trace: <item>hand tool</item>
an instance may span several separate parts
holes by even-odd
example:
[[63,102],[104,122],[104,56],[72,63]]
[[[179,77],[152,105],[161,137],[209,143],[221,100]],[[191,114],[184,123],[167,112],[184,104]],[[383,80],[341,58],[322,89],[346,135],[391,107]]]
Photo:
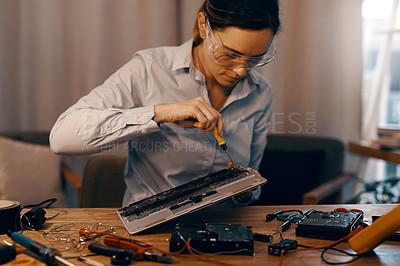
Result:
[[104,245],[98,242],[94,242],[89,245],[88,248],[90,251],[97,254],[111,257],[111,264],[114,265],[126,265],[130,264],[132,259],[133,259],[133,254],[138,250],[134,249],[127,249],[116,247],[115,247]]
[[12,240],[21,245],[36,255],[37,255],[46,262],[46,263],[50,265],[59,264],[70,266],[74,266],[76,265],[68,261],[61,257],[59,252],[53,248],[45,246],[29,238],[28,237],[17,232],[11,232],[10,230],[7,234]]
[[16,258],[17,255],[25,252],[25,248],[20,248],[18,247],[1,244],[0,245],[0,264],[3,264],[8,262]]
[[399,220],[400,212],[400,204],[393,209],[378,219],[369,226],[365,228],[361,231],[350,238],[348,242],[350,246],[357,254],[361,254],[366,253],[372,250],[382,243],[384,240],[395,232],[400,229],[400,218]]
[[231,157],[228,152],[226,142],[222,137],[223,136],[220,136],[218,132],[217,127],[214,127],[212,131],[213,134],[222,150],[226,153],[229,158],[230,162],[228,163],[228,167],[230,167],[234,165]]
[[134,249],[137,251],[133,253],[133,260],[146,260],[159,262],[166,263],[173,263],[173,256],[169,254],[153,249],[151,246],[140,243],[134,241],[130,241],[124,240],[108,237],[103,239],[104,244],[111,246],[127,249]]

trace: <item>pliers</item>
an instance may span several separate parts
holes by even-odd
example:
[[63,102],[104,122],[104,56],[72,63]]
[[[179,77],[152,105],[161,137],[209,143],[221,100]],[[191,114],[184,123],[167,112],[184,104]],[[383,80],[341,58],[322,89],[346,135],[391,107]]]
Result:
[[173,256],[169,254],[156,250],[151,246],[134,241],[118,239],[117,238],[105,237],[102,242],[107,245],[121,248],[126,249],[136,249],[137,251],[133,253],[133,260],[146,260],[164,263],[173,263]]

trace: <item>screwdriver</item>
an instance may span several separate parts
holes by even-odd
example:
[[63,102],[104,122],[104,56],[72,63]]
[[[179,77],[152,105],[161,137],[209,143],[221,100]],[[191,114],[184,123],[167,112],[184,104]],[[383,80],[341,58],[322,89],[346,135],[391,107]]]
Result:
[[228,167],[230,167],[234,165],[231,157],[228,152],[226,142],[222,137],[223,136],[220,136],[218,132],[217,127],[214,127],[212,131],[213,134],[217,141],[219,145],[222,149],[227,155],[229,158],[230,162],[228,163]]
[[13,232],[9,231],[7,234],[12,240],[21,245],[36,255],[40,256],[47,264],[55,264],[53,263],[60,264],[70,266],[75,266],[75,264],[71,263],[60,256],[58,252],[53,248],[49,247],[47,247],[29,238],[28,237],[17,232]]

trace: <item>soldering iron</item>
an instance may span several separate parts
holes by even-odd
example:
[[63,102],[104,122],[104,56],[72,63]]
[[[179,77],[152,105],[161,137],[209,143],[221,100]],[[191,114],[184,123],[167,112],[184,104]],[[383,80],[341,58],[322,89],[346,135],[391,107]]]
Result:
[[12,240],[21,245],[42,259],[46,264],[51,265],[56,265],[60,264],[70,266],[74,266],[76,265],[68,261],[61,257],[59,252],[53,248],[45,246],[29,238],[28,237],[17,232],[13,232],[9,231],[7,234]]

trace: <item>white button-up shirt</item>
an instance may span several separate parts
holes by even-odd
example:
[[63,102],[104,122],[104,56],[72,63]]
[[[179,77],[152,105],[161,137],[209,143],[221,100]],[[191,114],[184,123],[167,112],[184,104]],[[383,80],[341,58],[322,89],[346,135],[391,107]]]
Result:
[[[127,187],[124,199],[124,205],[131,203],[226,168],[229,160],[219,146],[211,131],[203,135],[200,128],[183,128],[173,123],[155,123],[152,119],[154,115],[154,105],[184,101],[200,96],[210,103],[203,74],[194,67],[192,55],[192,39],[178,47],[165,47],[153,48],[137,52],[132,59],[98,87],[82,98],[59,117],[50,134],[50,144],[53,151],[60,154],[83,154],[94,153],[111,148],[118,143],[129,141],[129,154],[125,172],[125,180]],[[224,125],[224,138],[234,163],[257,170],[266,144],[267,128],[271,118],[272,91],[266,79],[255,71],[250,71],[247,76],[239,81],[220,110]]]

